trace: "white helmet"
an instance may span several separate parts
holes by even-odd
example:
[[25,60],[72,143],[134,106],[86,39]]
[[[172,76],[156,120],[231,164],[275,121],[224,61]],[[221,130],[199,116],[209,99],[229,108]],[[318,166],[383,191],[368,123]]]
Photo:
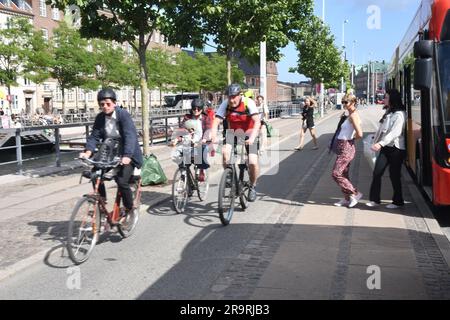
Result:
[[184,127],[188,130],[196,130],[197,128],[197,121],[193,120],[188,120],[184,123]]

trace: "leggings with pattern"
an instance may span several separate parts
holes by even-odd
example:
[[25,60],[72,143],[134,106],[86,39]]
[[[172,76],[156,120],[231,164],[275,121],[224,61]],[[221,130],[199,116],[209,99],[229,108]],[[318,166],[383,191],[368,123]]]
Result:
[[351,195],[356,195],[358,192],[349,179],[349,175],[350,163],[354,159],[356,151],[355,146],[354,140],[338,140],[337,145],[337,158],[333,169],[332,176],[335,181],[341,188],[346,200],[349,200]]

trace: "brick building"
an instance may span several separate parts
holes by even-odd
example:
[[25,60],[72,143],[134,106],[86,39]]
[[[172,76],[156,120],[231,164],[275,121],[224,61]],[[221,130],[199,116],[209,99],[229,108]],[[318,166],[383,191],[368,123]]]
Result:
[[[27,79],[19,78],[17,87],[11,88],[11,113],[24,113],[31,114],[37,112],[47,113],[60,111],[62,108],[62,94],[55,80],[49,79],[40,85],[34,84]],[[20,16],[29,19],[35,29],[43,32],[44,40],[49,39],[53,36],[53,30],[58,27],[60,21],[65,20],[71,22],[70,15],[65,15],[63,11],[51,8],[51,6],[46,4],[44,0],[0,0],[0,28],[5,28],[7,23],[8,19],[14,16]],[[79,88],[75,88],[65,92],[66,110],[69,112],[76,112],[77,110],[88,111],[97,111],[96,91],[85,91]],[[134,92],[134,88],[126,87],[117,91],[119,103],[128,108],[134,107],[135,97],[137,105],[140,105],[141,95],[139,91]],[[171,52],[177,52],[181,51],[180,46],[169,46],[163,35],[158,32],[154,32],[151,37],[150,48],[162,48]],[[8,107],[6,87],[0,85],[0,105],[4,110]],[[151,105],[159,104],[159,91],[150,91]],[[127,44],[122,44],[124,51],[130,53],[133,49]],[[106,10],[103,14],[108,14]]]
[[[374,84],[376,92],[380,92],[384,91],[385,87],[385,77],[387,70],[388,65],[385,63],[375,62],[371,64],[370,84],[370,88],[369,92],[372,97],[373,93]],[[367,95],[368,78],[367,65],[356,68],[354,80],[355,90],[355,94],[359,97],[366,97]],[[372,72],[375,71],[375,73]]]

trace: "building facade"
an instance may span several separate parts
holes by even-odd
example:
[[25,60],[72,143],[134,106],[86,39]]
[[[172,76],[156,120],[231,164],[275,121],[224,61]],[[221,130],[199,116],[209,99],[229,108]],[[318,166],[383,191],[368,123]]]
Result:
[[382,62],[372,62],[371,65],[370,79],[368,79],[368,66],[366,65],[356,68],[355,77],[354,76],[355,94],[359,97],[366,97],[367,95],[368,83],[369,85],[369,95],[373,97],[374,87],[376,93],[384,93],[385,87],[386,76],[388,65]]
[[[55,113],[61,112],[62,108],[62,93],[55,80],[49,79],[43,83],[38,85],[33,83],[27,79],[18,78],[18,86],[11,88],[11,95],[7,96],[7,87],[0,85],[0,107],[8,113],[14,114]],[[20,16],[29,19],[35,30],[43,32],[44,41],[50,39],[53,35],[54,29],[58,27],[60,22],[71,17],[69,15],[65,15],[64,12],[53,8],[45,3],[45,0],[0,0],[0,28],[6,28],[8,19],[14,16]],[[70,113],[89,111],[97,113],[98,109],[96,98],[96,91],[88,91],[78,88],[65,91],[66,110]],[[127,108],[133,110],[141,105],[141,95],[140,91],[130,87],[117,89],[118,99],[118,103]],[[160,32],[154,32],[151,37],[150,49],[157,48],[161,48],[174,53],[182,51],[179,46],[169,46],[167,40]],[[150,92],[151,105],[160,105],[160,95],[159,91],[154,90]],[[133,49],[127,43],[121,45],[124,52],[130,54]],[[9,105],[8,100],[11,100],[11,107],[9,110]]]

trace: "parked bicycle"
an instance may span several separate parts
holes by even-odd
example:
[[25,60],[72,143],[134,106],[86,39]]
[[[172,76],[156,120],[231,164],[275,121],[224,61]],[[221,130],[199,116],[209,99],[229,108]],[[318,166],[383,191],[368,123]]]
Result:
[[[225,226],[230,223],[234,212],[236,198],[238,198],[242,209],[245,210],[249,207],[248,200],[248,194],[250,186],[248,167],[248,158],[243,139],[240,144],[236,141],[233,147],[233,158],[230,162],[222,175],[219,186],[218,203],[218,210],[221,223]],[[236,168],[236,160],[239,155],[240,159],[238,166]]]
[[[179,214],[184,212],[188,202],[196,191],[200,201],[204,201],[206,199],[209,188],[208,174],[208,170],[204,170],[204,180],[199,182],[199,174],[200,170],[196,163],[193,151],[196,145],[192,143],[185,143],[177,150],[178,154],[177,158],[180,160],[179,167],[174,175],[172,189],[173,208]],[[192,172],[191,167],[194,166],[194,173]]]
[[100,195],[99,191],[100,185],[107,181],[112,181],[114,178],[114,171],[120,164],[120,158],[116,158],[110,162],[99,162],[83,158],[78,158],[85,163],[94,167],[93,171],[84,171],[80,179],[80,183],[83,177],[91,180],[94,185],[94,189],[92,193],[83,196],[76,204],[70,219],[68,230],[67,245],[68,252],[71,259],[75,264],[80,264],[86,261],[91,254],[98,240],[100,235],[116,228],[120,235],[124,238],[130,237],[135,230],[139,217],[139,213],[141,193],[141,178],[137,175],[133,175],[130,179],[130,185],[132,189],[134,202],[133,210],[129,212],[124,221],[119,222],[124,209],[120,208],[121,198],[121,192],[117,191],[114,205],[112,211],[108,211],[106,205],[106,200]]

